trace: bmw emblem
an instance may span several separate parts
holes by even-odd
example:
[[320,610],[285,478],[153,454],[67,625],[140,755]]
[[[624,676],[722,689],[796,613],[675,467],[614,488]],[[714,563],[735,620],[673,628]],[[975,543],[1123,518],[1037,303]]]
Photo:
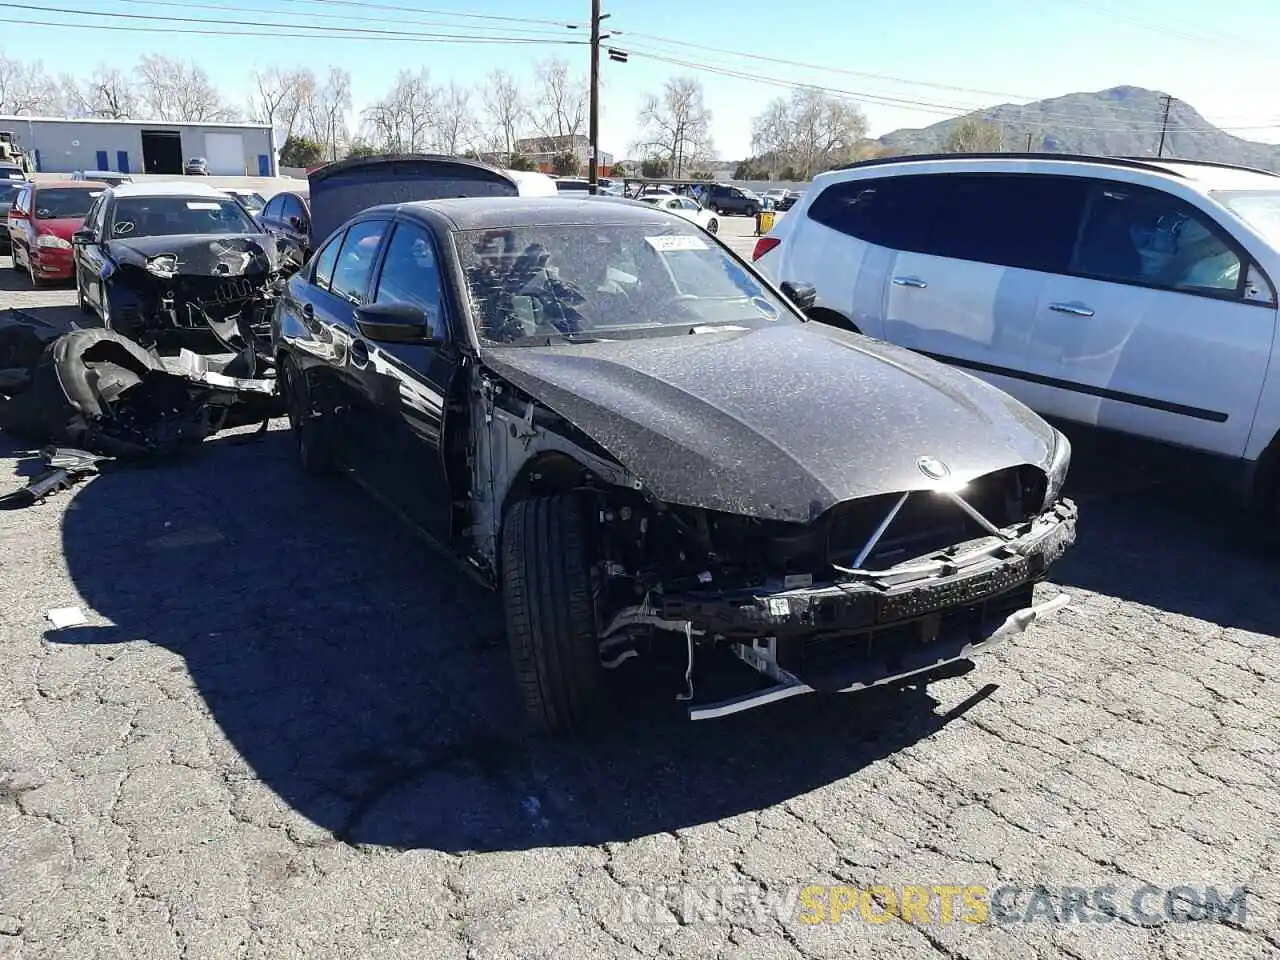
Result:
[[951,470],[943,461],[931,456],[919,457],[916,463],[920,471],[927,477],[933,480],[943,480],[950,476]]

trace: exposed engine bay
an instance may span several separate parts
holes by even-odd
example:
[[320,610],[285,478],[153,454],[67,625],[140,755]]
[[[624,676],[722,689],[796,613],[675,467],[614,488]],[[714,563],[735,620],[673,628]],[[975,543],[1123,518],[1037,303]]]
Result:
[[247,335],[265,344],[269,338],[269,323],[275,301],[292,275],[303,265],[302,248],[287,238],[265,235],[182,238],[155,237],[137,241],[113,240],[110,249],[117,262],[107,281],[114,327],[128,332],[146,346],[166,332],[212,330],[225,345],[229,334]]
[[[801,693],[840,692],[961,672],[970,656],[1018,632],[1069,602],[1065,593],[1036,605],[1033,588],[1076,539],[1076,507],[1059,496],[1069,451],[1053,476],[1028,463],[996,470],[955,488],[906,490],[841,502],[806,523],[791,523],[662,502],[646,492],[644,485],[572,424],[507,383],[483,378],[473,446],[466,454],[473,478],[473,563],[483,570],[495,562],[503,505],[525,496],[576,493],[589,505],[601,665],[610,670],[634,658],[677,651],[684,665],[683,690],[677,695],[694,719],[717,717]],[[726,654],[757,677],[745,693],[706,703],[695,702],[695,663]]]

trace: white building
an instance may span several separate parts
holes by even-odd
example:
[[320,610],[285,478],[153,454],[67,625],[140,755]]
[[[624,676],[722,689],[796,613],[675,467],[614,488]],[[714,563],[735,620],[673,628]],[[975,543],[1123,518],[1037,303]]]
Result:
[[67,173],[79,170],[110,170],[130,173],[183,174],[186,161],[196,157],[206,158],[210,175],[274,177],[278,175],[278,135],[269,125],[246,123],[200,123],[82,118],[63,118],[0,116],[0,135],[9,134],[16,145],[30,158],[35,172]]

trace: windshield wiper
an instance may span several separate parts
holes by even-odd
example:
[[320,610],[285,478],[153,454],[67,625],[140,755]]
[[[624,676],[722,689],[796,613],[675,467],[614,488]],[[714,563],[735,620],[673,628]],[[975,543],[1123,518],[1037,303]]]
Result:
[[545,334],[531,335],[492,342],[505,346],[550,346],[554,343],[586,344],[600,342],[602,338],[580,333],[556,333],[554,334]]

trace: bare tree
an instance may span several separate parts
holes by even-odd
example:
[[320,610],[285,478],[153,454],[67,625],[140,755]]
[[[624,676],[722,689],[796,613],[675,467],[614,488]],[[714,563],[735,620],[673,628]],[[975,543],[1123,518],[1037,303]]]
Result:
[[506,71],[499,69],[489,74],[482,89],[481,97],[490,129],[489,138],[496,151],[502,153],[506,163],[510,163],[515,150],[515,145],[528,118],[528,107],[515,78]]
[[477,125],[472,107],[472,90],[452,82],[448,87],[436,93],[437,110],[434,124],[435,144],[445,155],[457,156],[476,146]]
[[141,97],[137,86],[129,75],[117,68],[99,65],[88,78],[79,78],[65,73],[60,80],[64,111],[69,116],[84,116],[108,119],[124,119],[140,116]]
[[851,102],[830,96],[815,88],[804,88],[794,92],[789,98],[777,98],[752,122],[752,144],[757,156],[768,157],[778,164],[788,166],[799,179],[807,180],[814,174],[849,160],[854,156],[858,144],[866,135],[867,121],[859,108]]
[[325,83],[317,88],[309,103],[310,121],[317,140],[326,146],[332,160],[337,160],[349,136],[347,119],[352,107],[351,77],[349,72],[339,67],[330,66]]
[[33,115],[59,111],[59,98],[56,86],[48,77],[39,61],[27,62],[11,58],[0,52],[0,114],[19,115]]
[[581,133],[585,124],[589,97],[588,85],[582,78],[570,74],[568,61],[558,58],[551,58],[538,64],[535,74],[535,86],[540,92],[534,101],[533,120],[538,133],[545,137],[567,138]]
[[671,177],[682,178],[686,170],[714,156],[710,127],[713,113],[705,106],[701,82],[689,77],[676,77],[667,81],[661,94],[648,96],[638,117],[644,133],[638,147],[644,156],[667,160]]
[[997,124],[971,117],[961,120],[946,138],[941,148],[942,153],[966,153],[999,152],[1005,149],[1003,128]]
[[428,71],[423,67],[416,74],[404,69],[399,72],[391,89],[365,111],[365,118],[371,130],[371,139],[383,150],[394,153],[409,153],[422,151],[430,148],[439,112],[438,93],[431,83]]
[[142,92],[142,100],[148,112],[157,119],[182,122],[217,122],[233,119],[236,112],[225,104],[220,93],[204,69],[192,61],[184,61],[155,54],[141,56],[137,67]]
[[309,76],[311,80],[310,88],[314,88],[314,78],[309,71],[282,69],[278,67],[272,67],[264,71],[255,71],[252,75],[253,87],[249,95],[248,114],[256,122],[268,124],[283,131],[286,139],[292,135],[301,109],[301,95]]

